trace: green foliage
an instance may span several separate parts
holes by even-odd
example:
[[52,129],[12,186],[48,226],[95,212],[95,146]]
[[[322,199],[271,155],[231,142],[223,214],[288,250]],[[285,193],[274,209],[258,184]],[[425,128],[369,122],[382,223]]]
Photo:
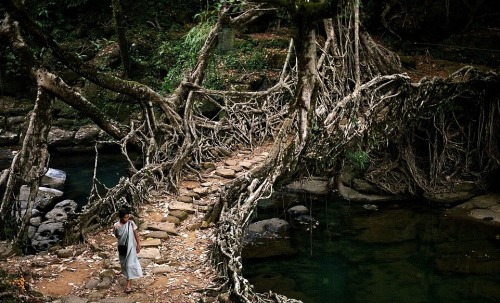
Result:
[[161,60],[164,56],[177,58],[174,64],[167,66],[168,73],[162,84],[162,89],[166,92],[172,92],[182,79],[183,73],[193,67],[195,63],[197,54],[203,45],[210,31],[215,20],[214,19],[210,19],[205,22],[199,24],[191,29],[183,38],[181,42],[177,41],[169,41],[162,44],[159,49],[159,60]]
[[264,51],[262,47],[256,45],[249,41],[242,41],[244,42],[236,43],[235,50],[225,55],[219,55],[216,60],[218,61],[218,65],[223,68],[228,69],[237,70],[247,72],[261,70],[266,68],[267,64]]
[[361,170],[365,170],[368,166],[370,162],[370,158],[367,152],[364,151],[359,149],[359,150],[352,151],[347,151],[345,155],[346,159],[358,169]]

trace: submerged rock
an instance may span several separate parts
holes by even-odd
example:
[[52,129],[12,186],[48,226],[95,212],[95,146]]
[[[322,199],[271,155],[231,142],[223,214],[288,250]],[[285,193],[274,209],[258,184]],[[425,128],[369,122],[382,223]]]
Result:
[[298,192],[303,192],[320,195],[324,195],[329,193],[328,183],[328,179],[324,178],[316,177],[304,179],[303,180],[295,181],[286,186],[287,190]]
[[291,215],[304,215],[309,213],[309,209],[303,205],[298,205],[296,206],[292,207],[286,211],[288,212],[287,213]]
[[491,194],[487,195],[478,196],[449,210],[447,213],[451,215],[460,217],[460,216],[474,219],[484,223],[485,222],[489,222],[495,224],[500,224],[500,194]]

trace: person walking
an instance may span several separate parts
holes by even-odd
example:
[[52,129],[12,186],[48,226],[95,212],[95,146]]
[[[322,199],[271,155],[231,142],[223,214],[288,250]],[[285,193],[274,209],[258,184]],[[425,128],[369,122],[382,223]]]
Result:
[[119,221],[114,224],[113,229],[115,237],[118,239],[118,245],[119,259],[122,272],[127,280],[127,284],[125,290],[126,294],[132,292],[132,279],[136,279],[143,276],[142,269],[137,256],[141,249],[140,241],[137,229],[138,228],[134,221],[128,219],[130,216],[128,210],[123,209],[118,212],[119,217]]

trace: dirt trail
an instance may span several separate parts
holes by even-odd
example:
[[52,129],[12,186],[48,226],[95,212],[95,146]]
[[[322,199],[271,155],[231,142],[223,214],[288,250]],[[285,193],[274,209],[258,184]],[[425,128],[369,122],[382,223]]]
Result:
[[[152,200],[140,207],[141,211],[136,220],[139,226],[143,249],[142,253],[152,254],[153,258],[140,258],[145,276],[133,282],[134,293],[124,294],[125,280],[120,270],[116,248],[116,241],[110,228],[89,237],[86,243],[40,253],[33,256],[14,256],[0,263],[3,268],[15,270],[19,268],[31,274],[28,281],[31,288],[51,298],[53,302],[74,303],[103,302],[181,302],[185,303],[198,302],[205,296],[200,290],[210,287],[216,278],[216,271],[210,260],[211,249],[215,238],[215,228],[208,226],[201,226],[205,211],[215,202],[222,187],[234,177],[243,173],[265,159],[270,143],[252,150],[243,150],[214,165],[202,173],[203,182],[189,176],[181,182],[179,196],[166,193],[156,194]],[[189,215],[174,228],[177,235],[171,235],[151,238],[151,229],[164,225],[168,214],[174,213],[172,205],[187,207]],[[223,167],[225,170],[222,178],[220,171]],[[169,215],[168,222],[173,217]],[[66,258],[62,252],[67,252]]]

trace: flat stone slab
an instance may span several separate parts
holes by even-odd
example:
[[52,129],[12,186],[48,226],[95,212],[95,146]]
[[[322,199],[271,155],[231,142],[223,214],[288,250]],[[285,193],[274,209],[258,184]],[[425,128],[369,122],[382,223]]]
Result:
[[143,248],[145,249],[141,249],[140,253],[136,256],[138,256],[138,258],[152,259],[157,259],[161,257],[160,250],[157,248]]
[[170,210],[169,216],[173,216],[178,218],[180,221],[184,220],[188,217],[188,213],[184,211],[180,210],[172,210],[171,212]]
[[149,239],[141,241],[141,246],[144,247],[153,247],[161,245],[161,240],[157,238],[153,239]]
[[[200,187],[198,188],[194,188],[193,191],[194,192],[200,196],[205,196],[209,193],[209,189],[206,187]],[[182,201],[180,202],[184,202],[186,201]]]
[[226,168],[234,170],[235,172],[239,172],[243,171],[243,168],[240,166],[237,165],[233,166],[229,166]]
[[239,163],[235,160],[226,160],[224,163],[225,165],[230,166],[235,166]]
[[118,297],[113,297],[102,299],[95,302],[99,303],[130,303],[143,302],[147,302],[148,298],[146,294],[140,293],[132,293],[132,294],[128,296]]
[[88,299],[74,296],[70,296],[63,298],[62,301],[64,303],[87,303],[89,301]]
[[163,265],[163,266],[154,267],[151,271],[153,274],[157,274],[170,273],[174,272],[174,269],[170,266],[167,265]]
[[217,175],[226,178],[235,178],[236,176],[236,174],[234,170],[225,168],[220,168],[215,171],[216,176]]
[[213,182],[205,182],[200,184],[202,185],[200,186],[205,187],[211,187],[213,184]]
[[240,166],[246,169],[250,169],[253,164],[252,162],[248,161],[243,161],[239,163],[239,167]]
[[[164,222],[160,223],[155,223],[154,225],[148,226],[148,230],[159,231],[167,232],[167,233],[176,235],[178,234],[176,229],[175,228],[175,224],[167,222]],[[186,205],[191,205],[189,204],[188,204]]]
[[195,211],[192,204],[185,203],[179,202],[174,202],[169,205],[169,210],[177,210],[184,211],[190,213],[194,213]]
[[167,239],[169,238],[169,234],[167,232],[161,231],[154,231],[148,234],[147,233],[147,237],[158,239]]
[[176,200],[180,201],[178,202],[191,203],[193,199],[193,197],[188,196],[184,195],[182,196],[181,196]]

